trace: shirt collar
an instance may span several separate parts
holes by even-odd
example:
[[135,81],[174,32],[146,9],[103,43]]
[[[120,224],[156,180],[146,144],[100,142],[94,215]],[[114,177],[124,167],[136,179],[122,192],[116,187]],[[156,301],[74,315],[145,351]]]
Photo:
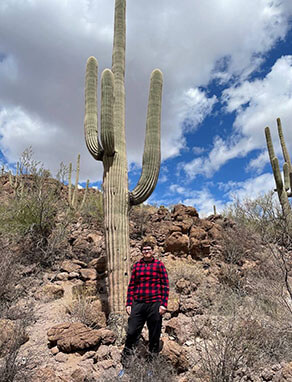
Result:
[[143,257],[141,258],[140,262],[146,264],[152,263],[156,260],[155,259],[153,255],[151,261],[145,261]]

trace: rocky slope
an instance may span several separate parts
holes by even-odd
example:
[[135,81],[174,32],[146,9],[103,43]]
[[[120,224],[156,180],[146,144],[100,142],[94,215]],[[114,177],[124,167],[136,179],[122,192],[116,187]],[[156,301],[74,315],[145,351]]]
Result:
[[[217,214],[201,220],[195,208],[177,204],[171,212],[164,207],[156,208],[144,207],[134,209],[131,214],[130,231],[131,261],[135,263],[140,257],[140,240],[143,235],[150,234],[156,238],[156,256],[163,261],[168,271],[170,280],[170,296],[168,310],[163,321],[161,358],[152,365],[152,378],[148,377],[143,368],[143,345],[147,345],[147,331],[144,327],[135,365],[123,378],[124,381],[170,380],[183,382],[190,381],[292,381],[291,330],[285,330],[283,323],[289,316],[282,304],[276,306],[277,289],[283,284],[280,272],[270,271],[274,264],[258,237],[238,227],[231,221]],[[14,361],[19,370],[14,381],[26,380],[38,382],[52,381],[67,382],[114,381],[120,368],[120,354],[126,326],[126,316],[117,322],[115,317],[108,317],[106,289],[106,262],[102,226],[93,218],[76,211],[67,223],[63,239],[50,266],[40,268],[38,262],[34,262],[30,252],[29,261],[21,263],[17,269],[18,286],[22,285],[21,292],[2,314],[0,322],[0,367],[7,368],[7,355],[17,331],[17,324],[22,318],[12,313],[19,308],[21,312],[31,311],[32,317],[21,336],[21,344]],[[20,258],[30,251],[38,251],[31,238],[15,241],[2,233],[1,238],[3,260],[8,253]],[[15,196],[7,178],[1,177],[1,201],[8,204]],[[56,223],[47,239],[48,243],[62,220],[63,210],[57,210]],[[62,199],[66,200],[67,188],[63,185],[59,190]]]

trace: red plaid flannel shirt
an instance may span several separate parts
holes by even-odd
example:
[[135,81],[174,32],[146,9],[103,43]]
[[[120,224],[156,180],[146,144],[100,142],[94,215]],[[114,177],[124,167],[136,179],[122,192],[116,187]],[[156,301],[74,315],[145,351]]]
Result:
[[143,302],[156,302],[161,301],[161,305],[167,307],[169,291],[169,285],[167,272],[165,267],[163,263],[158,260],[153,258],[151,262],[147,262],[142,259],[134,264],[128,288],[127,299],[127,306],[132,306],[133,300]]

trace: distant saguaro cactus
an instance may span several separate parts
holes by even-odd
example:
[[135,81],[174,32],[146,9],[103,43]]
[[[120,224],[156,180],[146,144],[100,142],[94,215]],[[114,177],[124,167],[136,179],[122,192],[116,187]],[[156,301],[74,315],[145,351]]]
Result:
[[79,207],[78,202],[78,184],[79,180],[80,164],[80,154],[78,154],[77,161],[76,175],[74,191],[73,192],[73,198],[72,195],[72,163],[69,164],[68,185],[68,200],[70,208],[75,209],[73,210],[82,209],[86,199],[89,183],[89,178],[86,183],[86,188],[84,192],[83,198],[81,203]]
[[284,182],[283,182],[279,165],[278,159],[275,155],[271,136],[269,127],[265,127],[265,133],[268,151],[272,167],[276,185],[276,190],[278,194],[279,199],[285,218],[292,222],[292,215],[291,206],[289,202],[288,197],[292,197],[292,167],[290,158],[285,142],[283,134],[281,122],[280,118],[277,119],[278,133],[285,162],[283,166],[284,178]]
[[130,206],[142,203],[150,196],[156,185],[159,173],[160,163],[160,129],[162,86],[163,79],[161,71],[157,69],[152,72],[151,76],[149,97],[142,173],[137,185],[132,192],[128,192],[128,181],[125,132],[125,86],[124,82],[125,70],[126,12],[126,0],[115,0],[114,36],[112,62],[112,70],[106,69],[102,72],[101,83],[101,127],[100,142],[98,136],[97,89],[97,74],[98,62],[93,56],[87,60],[85,99],[85,118],[84,122],[86,143],[89,151],[94,158],[103,162],[104,171],[103,180],[103,192],[104,220],[109,292],[109,308],[112,313],[119,313],[125,310],[124,306],[129,274],[129,227],[128,216]]

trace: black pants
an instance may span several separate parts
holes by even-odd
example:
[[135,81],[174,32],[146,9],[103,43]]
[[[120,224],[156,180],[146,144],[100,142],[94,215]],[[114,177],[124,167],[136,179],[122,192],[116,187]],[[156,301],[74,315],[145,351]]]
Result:
[[137,343],[139,337],[144,325],[146,321],[149,332],[149,349],[150,353],[159,353],[159,343],[161,331],[162,323],[162,317],[159,312],[160,302],[147,303],[134,301],[132,307],[130,316],[128,322],[128,327],[126,340],[124,349],[122,355],[122,363],[132,352],[132,350]]

